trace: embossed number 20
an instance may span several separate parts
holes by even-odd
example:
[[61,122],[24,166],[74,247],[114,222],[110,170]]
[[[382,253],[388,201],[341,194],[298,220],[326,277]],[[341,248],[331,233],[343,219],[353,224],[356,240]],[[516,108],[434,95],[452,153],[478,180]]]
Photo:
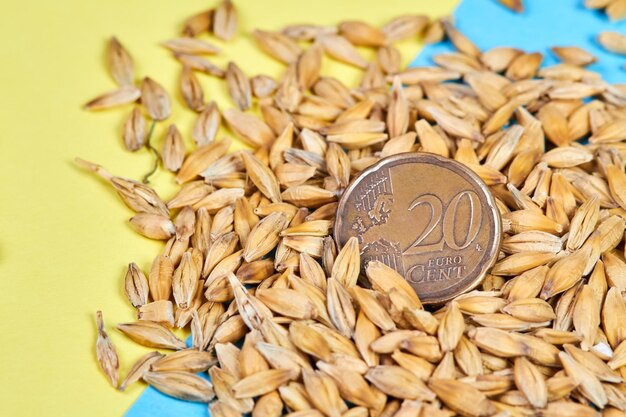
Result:
[[[429,206],[431,214],[428,224],[424,230],[410,246],[404,252],[405,255],[414,255],[426,252],[439,251],[443,249],[444,244],[454,250],[460,250],[469,246],[476,237],[479,231],[482,210],[478,196],[473,190],[467,190],[459,193],[453,198],[448,206],[444,208],[442,201],[436,195],[430,194],[419,195],[411,204],[408,209],[410,211],[420,206]],[[457,215],[458,208],[464,198],[468,200],[470,210],[468,231],[463,242],[459,243],[456,241],[454,230],[458,220]],[[442,237],[438,242],[424,245],[422,243],[433,231],[441,222],[443,219],[443,230]]]

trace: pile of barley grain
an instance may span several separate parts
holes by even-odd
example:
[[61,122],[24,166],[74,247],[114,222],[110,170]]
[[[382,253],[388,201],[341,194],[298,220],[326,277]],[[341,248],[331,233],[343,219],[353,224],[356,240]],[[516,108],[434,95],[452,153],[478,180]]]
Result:
[[[334,27],[297,24],[279,32],[253,31],[253,35],[264,52],[287,65],[281,80],[259,75],[250,78],[234,62],[221,70],[200,55],[217,53],[217,48],[193,36],[209,31],[225,40],[235,35],[237,16],[230,1],[187,20],[183,37],[163,43],[182,64],[181,91],[189,107],[198,112],[193,135],[198,147],[188,153],[178,129],[172,123],[160,153],[163,167],[175,172],[181,190],[166,203],[148,185],[109,174],[101,166],[78,160],[109,182],[136,215],[129,222],[144,236],[168,241],[147,275],[132,262],[125,278],[126,293],[139,318],[116,328],[141,345],[175,351],[166,355],[153,351],[138,361],[121,384],[121,389],[141,379],[170,396],[207,403],[213,417],[236,417],[251,412],[254,417],[306,417],[533,416],[623,416],[626,409],[626,324],[624,238],[626,211],[626,177],[623,158],[626,151],[626,86],[609,84],[584,67],[596,59],[580,48],[562,47],[553,50],[564,63],[540,69],[542,55],[505,47],[482,52],[446,20],[430,21],[424,16],[402,15],[380,28],[351,20]],[[500,258],[480,288],[437,309],[424,309],[415,293],[396,272],[376,261],[360,272],[358,243],[353,239],[338,253],[330,233],[339,197],[351,178],[381,158],[403,152],[431,152],[461,161],[483,178],[496,198],[504,229]],[[120,88],[88,103],[89,110],[137,101],[124,129],[124,142],[130,151],[148,145],[145,112],[153,122],[169,118],[170,94],[148,77],[136,87],[131,56],[115,38],[109,43],[109,67]],[[436,67],[403,69],[394,42],[422,35],[430,42],[447,36],[458,51],[435,56]],[[224,78],[236,107],[220,111],[214,103],[206,104],[197,78],[198,72]],[[98,312],[98,359],[113,385],[118,387],[118,358]],[[365,70],[359,87],[348,87],[320,70],[323,59],[337,59]],[[254,150],[228,153],[230,139],[215,140],[223,117],[234,133]],[[613,50],[625,51],[626,38],[606,33],[599,39]],[[190,349],[170,329],[190,327],[193,341]],[[367,63],[354,46],[376,48],[376,61]],[[258,107],[263,119],[244,111]],[[195,374],[208,371],[212,383]]]

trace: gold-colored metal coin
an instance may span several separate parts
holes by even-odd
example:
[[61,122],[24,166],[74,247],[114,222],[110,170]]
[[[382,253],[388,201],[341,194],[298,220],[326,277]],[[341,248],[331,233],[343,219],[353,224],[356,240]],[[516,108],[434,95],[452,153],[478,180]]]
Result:
[[395,269],[408,281],[424,303],[439,304],[476,287],[497,259],[501,236],[501,220],[493,197],[488,188],[478,176],[461,163],[429,153],[406,153],[385,158],[362,172],[346,189],[339,203],[334,232],[337,243],[341,246],[352,236],[357,236],[360,245],[362,268],[371,260],[378,260]]

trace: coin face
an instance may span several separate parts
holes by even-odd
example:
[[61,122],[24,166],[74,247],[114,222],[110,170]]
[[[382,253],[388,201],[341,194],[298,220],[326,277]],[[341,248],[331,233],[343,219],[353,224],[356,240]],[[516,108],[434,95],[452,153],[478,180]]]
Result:
[[476,287],[482,280],[497,258],[501,233],[501,222],[494,198],[480,178],[461,163],[429,153],[406,153],[385,158],[361,173],[346,189],[339,203],[334,232],[337,243],[341,246],[352,236],[357,237],[360,245],[362,269],[369,261],[378,260],[395,269],[408,281],[424,303],[431,304],[442,303]]

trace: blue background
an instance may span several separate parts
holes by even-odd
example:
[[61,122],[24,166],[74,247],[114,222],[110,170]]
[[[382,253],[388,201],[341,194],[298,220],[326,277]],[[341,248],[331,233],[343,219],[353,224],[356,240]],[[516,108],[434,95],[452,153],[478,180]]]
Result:
[[[619,22],[610,22],[603,11],[585,9],[582,0],[524,0],[525,9],[523,13],[518,14],[499,5],[496,0],[466,0],[461,2],[454,13],[454,25],[483,51],[494,47],[505,46],[512,46],[528,52],[541,52],[544,56],[543,67],[559,63],[549,48],[553,46],[578,46],[584,48],[598,58],[598,62],[589,66],[589,69],[601,73],[605,80],[614,83],[626,83],[626,72],[623,68],[626,63],[626,57],[608,52],[602,49],[596,40],[597,34],[603,31],[615,31],[626,35],[626,20]],[[443,42],[438,44],[426,46],[410,66],[433,66],[432,56],[444,52],[450,52],[455,50],[449,42]]]

